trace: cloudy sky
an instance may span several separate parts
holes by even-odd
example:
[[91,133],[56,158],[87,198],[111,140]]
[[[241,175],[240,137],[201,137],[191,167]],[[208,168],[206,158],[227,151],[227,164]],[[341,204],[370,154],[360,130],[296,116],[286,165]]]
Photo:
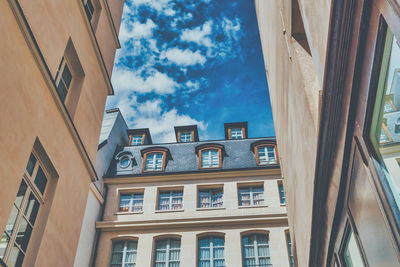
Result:
[[126,0],[119,36],[122,48],[117,51],[112,80],[116,95],[108,97],[107,108],[119,107],[127,123],[130,128],[150,128],[154,143],[173,142],[175,138],[172,126],[198,124],[201,140],[224,139],[223,122],[249,121],[249,137],[275,136],[262,55],[253,0]]

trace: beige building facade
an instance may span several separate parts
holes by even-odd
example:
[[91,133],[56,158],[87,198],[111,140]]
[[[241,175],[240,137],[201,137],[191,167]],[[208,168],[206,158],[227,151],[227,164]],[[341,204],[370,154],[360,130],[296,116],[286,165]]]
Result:
[[398,73],[400,9],[398,1],[390,0],[359,1],[271,0],[255,0],[259,28],[268,82],[282,173],[287,194],[287,205],[290,231],[299,266],[400,266],[399,167],[399,94]]
[[[197,126],[175,127],[177,142],[168,144],[153,144],[145,141],[151,139],[149,131],[145,129],[133,129],[119,128],[129,134],[129,143],[121,144],[114,154],[104,179],[106,193],[103,216],[96,224],[99,236],[95,258],[95,266],[260,266],[294,266],[287,221],[285,198],[281,175],[276,155],[276,144],[274,139],[268,138],[247,139],[247,124],[225,124],[228,140],[212,141],[198,141]],[[239,136],[233,141],[229,136]]]
[[0,110],[1,114],[0,121],[2,132],[0,136],[1,158],[2,164],[0,168],[0,226],[2,238],[0,244],[0,263],[9,266],[73,266],[90,185],[98,179],[94,167],[106,97],[114,92],[110,80],[115,52],[119,45],[118,34],[124,0],[42,1],[11,0],[0,2],[0,33],[2,37],[0,43],[1,103]]

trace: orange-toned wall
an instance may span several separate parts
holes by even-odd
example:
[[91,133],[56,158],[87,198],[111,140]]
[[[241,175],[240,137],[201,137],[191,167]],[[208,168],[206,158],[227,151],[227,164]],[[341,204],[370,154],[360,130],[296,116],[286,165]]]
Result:
[[[85,23],[85,17],[80,0],[66,1],[58,0],[34,1],[22,0],[18,1],[44,59],[34,57],[33,49],[29,47],[10,5],[13,1],[0,1],[0,63],[1,86],[0,93],[0,126],[2,130],[0,137],[0,159],[2,163],[0,169],[0,231],[4,230],[16,196],[21,179],[36,138],[38,138],[59,175],[54,197],[41,241],[37,242],[34,232],[29,244],[24,266],[50,266],[72,266],[74,259],[90,184],[93,176],[84,161],[85,155],[79,147],[73,133],[75,130],[65,122],[69,119],[62,113],[62,107],[57,104],[55,90],[45,81],[43,69],[39,68],[39,63],[46,63],[52,77],[54,78],[69,38],[71,38],[85,73],[82,89],[73,121],[77,133],[91,161],[94,162],[96,155],[98,138],[108,90],[101,69],[99,60]],[[116,46],[105,44],[101,52],[104,57],[114,57]],[[33,247],[38,247],[36,262],[31,252]],[[41,219],[39,214],[38,222],[46,221]],[[110,36],[108,43],[114,42]],[[124,1],[118,1],[122,5]]]

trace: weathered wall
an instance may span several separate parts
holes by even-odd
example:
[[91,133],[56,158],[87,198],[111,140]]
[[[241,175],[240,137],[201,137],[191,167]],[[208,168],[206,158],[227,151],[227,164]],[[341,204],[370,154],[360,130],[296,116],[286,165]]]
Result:
[[323,80],[327,39],[329,23],[329,1],[309,0],[298,0],[311,55],[309,55],[297,41],[291,37],[292,0],[275,1],[271,0],[255,0],[256,9],[269,89],[282,173],[284,177],[287,194],[287,199],[289,223],[296,252],[299,266],[308,266],[309,249],[311,230],[314,179],[319,119],[319,96]]

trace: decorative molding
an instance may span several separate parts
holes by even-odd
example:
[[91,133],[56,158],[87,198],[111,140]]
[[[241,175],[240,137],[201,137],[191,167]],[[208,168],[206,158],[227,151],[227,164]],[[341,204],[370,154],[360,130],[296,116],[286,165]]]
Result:
[[44,58],[33,34],[21,8],[17,0],[8,0],[8,3],[13,14],[29,49],[39,69],[55,103],[65,123],[67,128],[70,133],[75,144],[92,181],[93,182],[98,180],[94,167],[91,161],[69,114],[64,104],[61,100],[57,93],[56,86],[46,62]]
[[89,189],[90,187],[90,190],[93,194],[94,196],[101,205],[104,203],[104,198],[101,193],[97,187],[94,183],[91,183]]

